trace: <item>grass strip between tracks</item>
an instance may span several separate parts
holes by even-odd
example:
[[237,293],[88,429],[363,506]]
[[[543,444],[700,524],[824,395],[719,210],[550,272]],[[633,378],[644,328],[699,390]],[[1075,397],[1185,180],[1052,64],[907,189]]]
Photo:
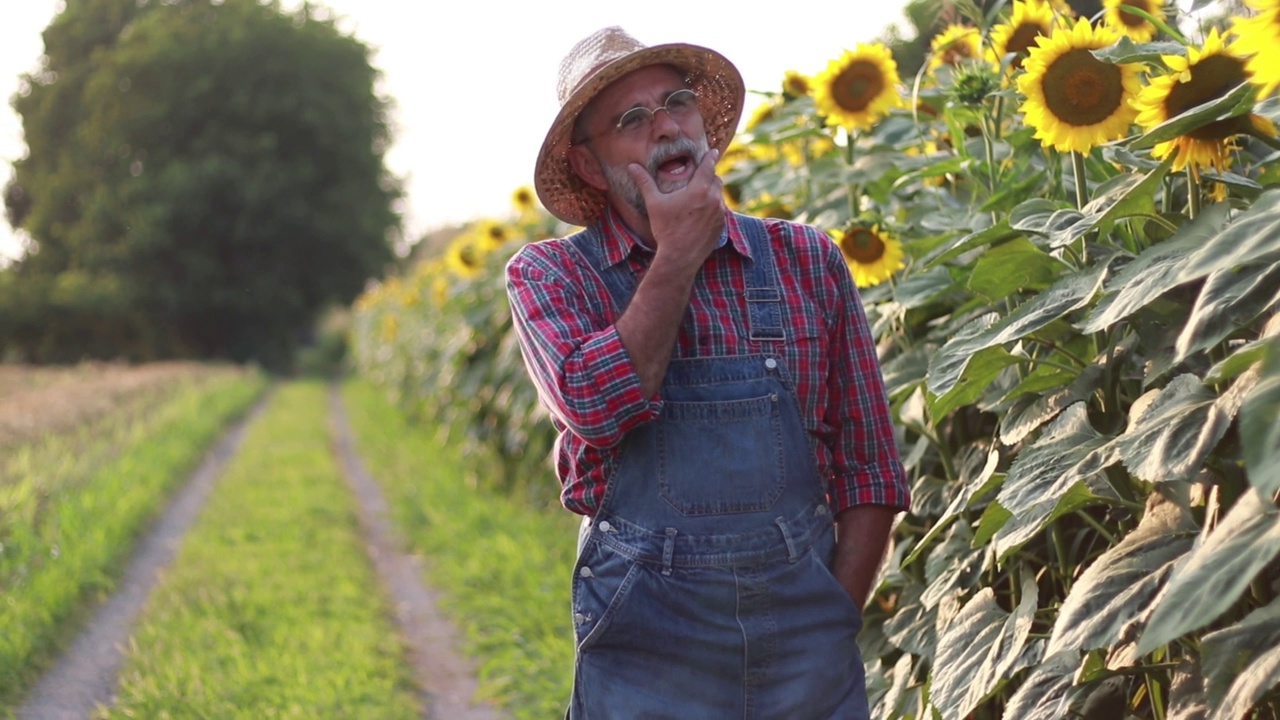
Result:
[[316,381],[285,384],[246,437],[144,613],[134,637],[111,718],[163,717],[234,718],[295,717],[320,718],[417,718],[419,710],[402,649],[359,534],[353,500],[330,449],[326,388]]
[[[343,398],[360,453],[374,478],[381,484],[398,526],[412,548],[426,557],[430,584],[442,592],[444,609],[462,629],[467,641],[465,650],[479,662],[480,695],[506,708],[513,717],[534,720],[563,716],[572,681],[573,645],[570,617],[570,578],[576,545],[576,517],[560,508],[535,508],[522,501],[467,486],[464,462],[426,427],[409,424],[375,387],[357,380],[344,385]],[[549,469],[544,482],[556,482]]]

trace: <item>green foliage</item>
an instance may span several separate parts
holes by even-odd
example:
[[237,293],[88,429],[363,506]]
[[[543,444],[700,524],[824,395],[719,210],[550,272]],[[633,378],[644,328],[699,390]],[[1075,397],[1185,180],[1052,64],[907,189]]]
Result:
[[[505,706],[513,717],[531,720],[562,716],[572,680],[573,636],[568,616],[571,573],[574,561],[576,519],[558,507],[532,506],[526,500],[467,484],[468,464],[457,450],[431,436],[428,428],[411,424],[384,399],[382,391],[362,381],[346,385],[342,394],[361,455],[382,487],[400,529],[413,548],[429,559],[431,583],[443,592],[443,606],[465,632],[469,652],[479,659],[480,694]],[[555,483],[544,471],[539,481]]]
[[85,608],[113,590],[136,539],[163,506],[171,490],[192,470],[229,420],[242,413],[263,388],[265,377],[233,371],[216,371],[137,406],[121,407],[116,414],[99,420],[92,432],[64,433],[9,450],[0,474],[0,605],[0,685],[0,714],[17,704],[20,696],[72,633]]
[[266,411],[255,422],[144,612],[131,644],[111,718],[162,717],[264,718],[282,717],[418,718],[421,712],[399,640],[364,547],[349,492],[330,449],[326,386],[312,382],[286,385],[277,391]]
[[515,222],[479,221],[453,239],[443,256],[424,260],[403,276],[392,277],[359,298],[352,322],[352,352],[358,372],[384,389],[404,412],[443,430],[448,442],[465,453],[472,467],[470,480],[491,489],[501,488],[541,503],[555,497],[556,485],[547,475],[554,434],[524,368],[507,303],[502,270],[507,259],[527,241],[549,235],[554,221],[544,214],[527,208]]
[[82,356],[255,358],[274,368],[288,368],[299,339],[323,306],[349,302],[391,258],[389,235],[398,222],[391,206],[399,191],[382,164],[388,137],[385,102],[375,96],[368,48],[305,8],[287,16],[275,5],[243,0],[140,3],[129,0],[69,4],[45,33],[47,62],[15,100],[29,147],[5,196],[11,219],[35,239],[35,248],[5,274],[0,290],[0,336],[30,361],[73,360]]
[[[875,334],[914,496],[860,636],[876,717],[958,720],[1213,716],[1262,720],[1280,715],[1280,637],[1267,629],[1280,595],[1277,408],[1280,403],[1280,144],[1266,128],[1280,118],[1280,102],[1233,83],[1174,117],[1147,118],[1145,132],[1127,121],[1117,102],[1113,137],[1092,140],[1071,119],[1036,109],[1014,79],[1030,78],[1066,112],[1075,106],[1061,76],[1016,69],[983,98],[956,95],[964,69],[943,67],[909,82],[910,103],[865,128],[828,125],[826,99],[772,93],[720,161],[728,205],[752,214],[789,216],[836,233],[856,227],[903,246],[905,266],[875,268],[845,253],[855,275],[872,276],[861,295]],[[497,262],[472,274],[467,304],[439,307],[438,333],[415,333],[416,353],[388,350],[383,336],[403,304],[377,302],[354,343],[372,377],[391,388],[411,388],[452,361],[445,347],[481,364],[465,392],[505,400],[504,418],[538,418],[529,393],[482,383],[518,372],[514,355],[466,353],[509,341],[509,326],[475,321],[497,313]],[[1119,44],[1097,53],[1103,63],[1143,61],[1133,80],[1159,90],[1169,41]],[[473,428],[489,410],[446,393],[443,401]],[[987,29],[1000,18],[974,3],[955,3],[962,15]],[[446,329],[467,326],[463,344]],[[1055,142],[1083,150],[1059,154]],[[1233,135],[1234,148],[1214,145]]]

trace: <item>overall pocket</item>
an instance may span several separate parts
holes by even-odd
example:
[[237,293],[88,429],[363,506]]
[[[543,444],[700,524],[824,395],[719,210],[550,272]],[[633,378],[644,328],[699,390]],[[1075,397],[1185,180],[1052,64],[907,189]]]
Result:
[[686,516],[758,512],[768,510],[782,493],[786,482],[780,404],[782,399],[776,392],[763,396],[737,400],[702,402],[666,402],[657,437],[660,496],[676,511]]

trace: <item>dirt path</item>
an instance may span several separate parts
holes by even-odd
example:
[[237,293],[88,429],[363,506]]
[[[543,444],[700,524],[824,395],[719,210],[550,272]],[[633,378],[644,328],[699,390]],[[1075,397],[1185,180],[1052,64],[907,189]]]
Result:
[[[154,528],[143,538],[115,594],[96,610],[80,635],[40,680],[16,715],[21,720],[88,720],[99,706],[112,706],[123,654],[137,618],[164,569],[171,563],[184,536],[194,523],[225,466],[238,450],[247,429],[268,404],[270,391],[245,418],[226,433],[162,514]],[[331,433],[334,451],[358,503],[357,509],[368,552],[392,607],[428,720],[497,720],[502,717],[495,709],[472,702],[477,687],[472,668],[457,651],[457,631],[438,611],[435,594],[424,584],[421,559],[403,551],[395,535],[385,499],[355,451],[346,415],[335,385],[331,395]]]
[[495,709],[472,702],[477,687],[472,666],[459,654],[456,629],[437,609],[436,594],[424,584],[421,558],[404,552],[389,518],[389,509],[380,489],[356,453],[344,407],[336,385],[331,391],[331,421],[335,452],[358,502],[359,520],[366,539],[367,549],[386,593],[395,611],[395,618],[406,646],[414,677],[422,693],[426,716],[434,720],[493,720],[500,717]]
[[98,706],[112,704],[119,670],[123,659],[122,649],[128,641],[136,618],[157,582],[161,571],[170,564],[185,534],[194,522],[226,464],[238,450],[247,428],[266,406],[270,396],[269,391],[247,416],[232,427],[207,456],[162,514],[154,527],[144,536],[115,593],[96,610],[83,631],[56,663],[39,681],[17,715],[23,720],[87,720]]

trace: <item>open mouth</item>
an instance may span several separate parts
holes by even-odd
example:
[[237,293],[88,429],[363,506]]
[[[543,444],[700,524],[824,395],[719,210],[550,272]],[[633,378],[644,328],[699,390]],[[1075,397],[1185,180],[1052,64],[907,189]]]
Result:
[[691,175],[695,167],[693,157],[687,153],[677,153],[663,159],[656,163],[656,170],[654,174],[656,178],[665,178],[673,180],[686,179]]

